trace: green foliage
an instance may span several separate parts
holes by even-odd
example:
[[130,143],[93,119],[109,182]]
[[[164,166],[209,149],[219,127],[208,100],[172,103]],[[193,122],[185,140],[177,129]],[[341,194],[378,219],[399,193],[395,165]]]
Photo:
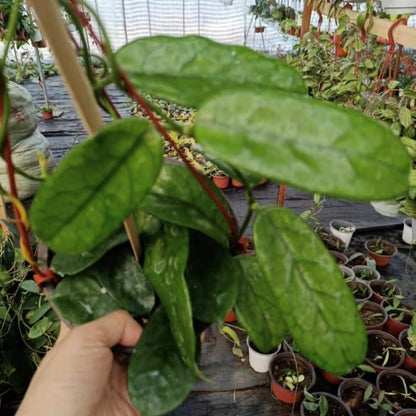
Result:
[[[144,416],[156,416],[171,411],[186,398],[200,372],[196,365],[199,334],[196,321],[219,322],[233,307],[261,349],[269,348],[268,334],[277,342],[288,329],[305,356],[332,373],[345,374],[362,362],[365,356],[366,336],[354,302],[333,259],[310,227],[290,211],[279,208],[260,208],[247,188],[248,212],[254,214],[254,241],[259,260],[247,260],[247,254],[240,255],[238,223],[223,198],[203,181],[203,188],[181,167],[162,167],[162,143],[154,130],[146,120],[128,119],[105,126],[91,140],[79,145],[43,183],[32,205],[30,219],[35,233],[56,252],[55,267],[74,276],[65,277],[58,285],[52,299],[66,318],[74,322],[84,322],[121,307],[149,321],[132,357],[128,374],[128,387],[133,402]],[[118,51],[108,67],[119,65],[137,88],[156,97],[195,107],[198,113],[193,128],[185,129],[162,118],[178,135],[194,134],[204,153],[222,162],[248,183],[244,171],[255,177],[277,180],[314,192],[363,200],[392,198],[407,190],[409,160],[406,151],[389,129],[358,113],[306,97],[306,88],[299,74],[284,62],[262,56],[246,48],[221,45],[199,37],[171,38],[162,36],[134,41]],[[107,242],[121,226],[122,220],[134,211],[144,255],[136,269],[118,252],[117,242]],[[70,256],[85,254],[89,261],[75,261],[74,268],[69,267]],[[156,294],[155,309],[146,282],[150,282]],[[247,316],[256,303],[259,315],[255,319]],[[270,315],[277,312],[284,324],[275,322]],[[133,269],[137,273],[134,285],[129,283]],[[131,287],[137,288],[137,296],[128,293]],[[39,331],[48,324],[38,323]]]

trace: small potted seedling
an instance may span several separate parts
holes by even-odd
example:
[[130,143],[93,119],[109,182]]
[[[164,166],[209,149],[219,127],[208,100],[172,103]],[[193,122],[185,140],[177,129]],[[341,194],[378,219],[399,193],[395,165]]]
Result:
[[385,325],[385,330],[397,338],[401,332],[409,327],[416,312],[412,307],[402,302],[400,298],[394,298],[392,299],[386,299],[382,301],[381,306],[383,306],[387,313],[388,319]]
[[357,265],[352,267],[352,269],[357,279],[369,282],[369,281],[374,280],[380,280],[381,276],[379,272],[374,268],[370,266],[364,265]]
[[401,291],[399,287],[394,284],[395,280],[385,281],[387,280],[373,280],[368,283],[373,292],[373,296],[371,300],[380,304],[384,299],[401,298]]
[[364,324],[365,324],[366,330],[374,329],[378,330],[382,330],[384,325],[387,320],[387,314],[382,306],[374,302],[368,301],[365,302],[357,303],[357,307],[360,315],[363,320]]
[[352,412],[344,402],[339,398],[329,393],[325,392],[316,392],[311,394],[305,388],[304,393],[305,397],[301,404],[300,413],[301,411],[301,416],[324,416],[337,414],[335,415],[339,416],[352,416]]
[[380,237],[381,238],[367,240],[365,243],[365,247],[369,255],[375,259],[377,266],[385,266],[389,264],[391,259],[398,251],[396,246],[392,243]]
[[46,104],[38,109],[41,113],[44,120],[48,120],[53,118],[53,112],[56,111],[56,107],[52,106],[49,104]]
[[272,385],[272,391],[275,397],[286,403],[291,403],[300,402],[303,396],[304,388],[309,389],[315,384],[316,378],[316,374],[314,368],[307,360],[297,353],[281,353],[275,355],[270,363],[269,372]]
[[230,180],[229,176],[223,171],[219,169],[216,169],[211,175],[212,180],[215,185],[220,189],[224,189],[228,188]]
[[345,282],[349,282],[354,280],[355,279],[355,275],[352,269],[344,265],[340,264],[339,267],[340,270]]
[[350,222],[341,220],[332,220],[330,223],[330,229],[331,233],[332,233],[339,238],[345,243],[345,247],[348,248],[349,245],[356,228],[354,224]]
[[360,302],[364,302],[370,299],[372,295],[372,292],[369,286],[369,285],[364,282],[356,280],[352,281],[347,282],[347,286],[348,286],[355,299]]
[[274,355],[278,353],[281,348],[281,344],[271,350],[265,353],[260,351],[252,341],[247,336],[247,343],[249,354],[249,361],[251,368],[255,371],[259,373],[265,373],[268,371],[270,363]]
[[406,369],[416,374],[416,315],[414,315],[411,324],[409,328],[402,331],[399,336],[399,340],[402,346],[406,351],[406,356],[404,365],[405,369]]

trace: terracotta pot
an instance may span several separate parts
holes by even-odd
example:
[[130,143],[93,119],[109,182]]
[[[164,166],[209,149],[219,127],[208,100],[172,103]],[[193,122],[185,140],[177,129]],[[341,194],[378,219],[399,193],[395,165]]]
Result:
[[[316,378],[316,374],[312,365],[304,358],[300,354],[284,353],[280,353],[275,355],[270,363],[269,369],[269,373],[271,380],[273,394],[276,398],[285,403],[293,403],[302,401],[304,387],[308,390],[315,384]],[[278,372],[289,368],[296,372],[296,368],[300,369],[299,374],[303,374],[306,378],[305,382],[298,386],[297,390],[293,391],[283,385],[281,380],[279,380],[280,376]]]
[[368,282],[372,280],[380,280],[381,276],[379,272],[375,269],[369,266],[363,265],[357,265],[352,267],[352,271],[353,270],[357,280],[365,281]]
[[239,188],[244,187],[244,184],[234,179],[233,178],[231,182],[233,186]]
[[406,349],[406,353],[405,360],[403,367],[410,372],[414,374],[416,374],[416,352],[413,353],[413,355],[410,355],[410,351],[411,345],[409,341],[407,339],[407,335],[408,329],[404,329],[399,335],[399,341],[402,347]]
[[53,112],[52,110],[50,111],[46,111],[42,112],[42,117],[44,120],[48,120],[53,118]]
[[[398,307],[399,309],[408,310],[409,312],[405,312],[402,321],[395,319],[394,315],[395,309],[389,311],[389,308],[393,306],[392,301],[388,299],[384,299],[380,305],[387,311],[388,319],[385,325],[385,331],[396,337],[398,337],[401,332],[409,327],[410,325],[413,314],[412,312],[414,309],[410,306],[402,302],[399,303]],[[396,312],[400,314],[400,310]]]
[[395,412],[395,416],[416,416],[416,409],[403,409],[396,413]]
[[[346,403],[354,414],[361,415],[362,407],[365,408],[366,404],[364,402],[364,394],[369,385],[373,386],[373,391],[371,397],[377,398],[379,394],[378,389],[368,381],[360,378],[351,378],[344,381],[339,385],[337,393],[341,400]],[[382,410],[379,414],[385,414]],[[372,408],[367,404],[369,410]]]
[[259,27],[255,27],[254,29],[255,33],[263,33],[265,29],[266,28],[261,26]]
[[259,373],[267,373],[269,368],[270,363],[274,355],[278,353],[281,349],[281,345],[277,346],[274,350],[269,353],[263,353],[257,350],[251,340],[250,340],[248,336],[246,340],[247,344],[249,353],[249,364],[253,370]]
[[379,254],[374,251],[374,247],[377,243],[378,239],[372,239],[365,242],[365,247],[369,255],[374,258],[377,266],[383,267],[389,264],[392,256],[394,256],[398,251],[396,246],[392,243],[384,240],[384,249],[385,251],[381,254]]
[[226,316],[224,319],[224,322],[231,323],[237,321],[237,318],[233,310],[231,310]]
[[389,281],[383,280],[374,280],[369,282],[370,288],[372,289],[373,293],[371,300],[377,303],[381,303],[385,299],[391,298],[396,295],[400,295],[401,291],[395,284]]
[[[372,296],[372,291],[368,284],[366,282],[362,281],[354,280],[355,281],[351,281],[347,282],[347,285],[357,302],[363,303],[364,302],[369,301]],[[384,313],[384,309],[380,307],[383,311]]]
[[222,189],[226,189],[229,185],[230,178],[226,176],[212,176],[212,180],[213,182],[218,188]]
[[[326,392],[315,392],[311,394],[318,397],[322,395],[326,397],[329,407],[330,411],[336,410],[338,416],[352,416],[352,412],[346,403],[342,401],[342,399],[331,394]],[[305,398],[301,405],[300,410],[301,416],[308,416],[316,413],[312,413],[304,407],[304,403],[306,399]],[[328,414],[334,414],[334,412],[330,413]]]
[[[384,370],[377,375],[376,382],[377,388],[386,392],[385,399],[395,410],[400,410],[406,408],[416,408],[416,403],[408,399],[402,400],[404,397],[398,394],[395,396],[387,393],[393,392],[404,393],[405,391],[403,384],[403,379],[406,383],[406,385],[411,385],[416,383],[416,375],[401,369],[394,369],[390,370]],[[416,393],[413,392],[413,398],[416,398]],[[407,391],[411,391],[409,387]]]
[[390,334],[384,331],[374,330],[367,331],[368,343],[368,348],[367,352],[366,363],[372,366],[377,373],[387,369],[395,369],[401,367],[405,358],[405,352],[398,350],[389,350],[390,356],[386,364],[382,365],[383,363],[384,357],[382,357],[376,361],[375,360],[382,351],[373,347],[376,343],[385,351],[388,347],[397,348],[401,348],[399,340]]
[[329,382],[330,383],[336,385],[340,385],[343,381],[348,380],[352,378],[360,378],[364,376],[366,372],[358,368],[356,368],[350,373],[342,376],[338,376],[327,372],[323,370],[322,373],[323,378]]
[[335,49],[335,55],[338,57],[346,57],[348,54],[346,49],[341,46],[336,46]]
[[26,41],[26,34],[24,30],[19,31],[21,32],[16,33],[16,35],[15,40],[18,41]]
[[[387,314],[384,309],[381,305],[370,301],[366,301],[362,307],[359,312],[365,324],[366,330],[382,330],[387,320]],[[377,314],[377,316],[373,318],[373,314]]]

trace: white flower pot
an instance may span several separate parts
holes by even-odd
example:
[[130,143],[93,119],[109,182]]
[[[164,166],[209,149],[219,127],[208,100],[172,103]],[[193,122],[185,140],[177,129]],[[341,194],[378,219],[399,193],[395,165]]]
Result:
[[412,218],[405,218],[403,222],[403,231],[402,238],[405,243],[412,245],[412,244],[416,244],[416,220]]
[[381,3],[383,8],[386,13],[393,14],[395,14],[416,13],[416,1],[414,0],[381,0]]
[[253,370],[259,373],[264,373],[268,372],[269,365],[274,355],[280,351],[281,346],[279,345],[276,350],[269,354],[264,354],[259,352],[252,347],[249,337],[247,337],[247,343],[249,354],[249,363]]
[[342,240],[345,244],[345,248],[348,248],[349,245],[354,232],[355,232],[356,228],[354,224],[350,222],[341,220],[332,220],[330,223],[330,229],[331,233]]
[[31,39],[34,42],[38,42],[42,40],[42,36],[40,31],[38,30],[36,30],[32,36]]

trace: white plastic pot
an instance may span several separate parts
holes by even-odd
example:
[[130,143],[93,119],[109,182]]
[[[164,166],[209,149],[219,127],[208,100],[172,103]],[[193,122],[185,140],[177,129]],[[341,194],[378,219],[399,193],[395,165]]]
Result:
[[412,245],[412,244],[416,244],[416,220],[412,218],[405,218],[403,222],[403,231],[402,238],[405,243]]
[[269,354],[264,354],[259,352],[252,347],[249,337],[247,337],[247,343],[249,354],[249,363],[253,370],[259,373],[264,373],[268,372],[269,365],[274,355],[280,351],[281,345],[278,346],[276,350]]
[[375,211],[384,216],[393,217],[397,217],[401,215],[399,211],[400,207],[401,209],[401,204],[396,201],[379,201],[375,202],[371,202],[372,207],[376,210]]
[[356,226],[352,223],[347,221],[339,220],[332,220],[330,223],[330,229],[331,233],[342,240],[345,244],[345,248],[348,248],[349,245],[353,235],[356,229]]
[[393,14],[397,14],[416,13],[416,1],[414,0],[381,0],[381,3],[383,8],[386,13]]

